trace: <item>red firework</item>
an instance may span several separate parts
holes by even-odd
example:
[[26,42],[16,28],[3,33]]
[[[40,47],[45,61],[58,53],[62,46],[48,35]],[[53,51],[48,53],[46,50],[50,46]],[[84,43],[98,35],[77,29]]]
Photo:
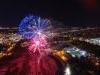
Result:
[[47,39],[46,35],[43,34],[39,32],[35,37],[34,36],[30,42],[29,47],[29,52],[36,53],[34,52],[39,52],[41,55],[41,52],[46,50],[48,45],[47,40]]

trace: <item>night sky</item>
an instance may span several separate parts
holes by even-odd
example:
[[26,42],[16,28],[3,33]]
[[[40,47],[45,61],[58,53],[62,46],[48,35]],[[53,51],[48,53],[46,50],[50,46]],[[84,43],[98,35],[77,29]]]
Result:
[[84,25],[89,24],[87,25],[96,24],[100,24],[100,11],[99,0],[18,0],[20,1],[16,0],[0,0],[0,25],[3,25],[7,26],[7,25],[11,26],[15,26],[19,24],[22,18],[26,17],[25,16],[30,14],[42,16],[42,17],[53,18],[53,19],[63,23],[66,25],[72,25],[74,26],[75,24]]

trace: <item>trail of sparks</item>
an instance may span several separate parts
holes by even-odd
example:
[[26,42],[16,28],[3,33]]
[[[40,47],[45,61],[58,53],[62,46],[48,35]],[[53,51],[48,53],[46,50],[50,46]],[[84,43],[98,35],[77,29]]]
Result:
[[31,38],[33,39],[29,42],[31,43],[29,46],[29,52],[31,55],[36,54],[38,53],[39,57],[38,60],[38,64],[39,64],[42,57],[46,52],[48,44],[47,42],[47,38],[46,35],[43,34],[39,32],[34,38]]

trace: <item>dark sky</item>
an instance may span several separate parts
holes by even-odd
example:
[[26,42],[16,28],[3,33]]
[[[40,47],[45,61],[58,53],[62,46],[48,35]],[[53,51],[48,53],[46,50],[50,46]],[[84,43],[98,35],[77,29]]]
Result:
[[39,15],[45,17],[53,18],[53,19],[57,20],[66,24],[73,24],[71,25],[80,24],[100,24],[100,14],[99,7],[99,3],[98,1],[100,0],[18,0],[20,1],[16,0],[0,0],[0,26],[1,24],[4,25],[8,25],[12,26],[17,25],[19,24],[21,19],[29,14]]

